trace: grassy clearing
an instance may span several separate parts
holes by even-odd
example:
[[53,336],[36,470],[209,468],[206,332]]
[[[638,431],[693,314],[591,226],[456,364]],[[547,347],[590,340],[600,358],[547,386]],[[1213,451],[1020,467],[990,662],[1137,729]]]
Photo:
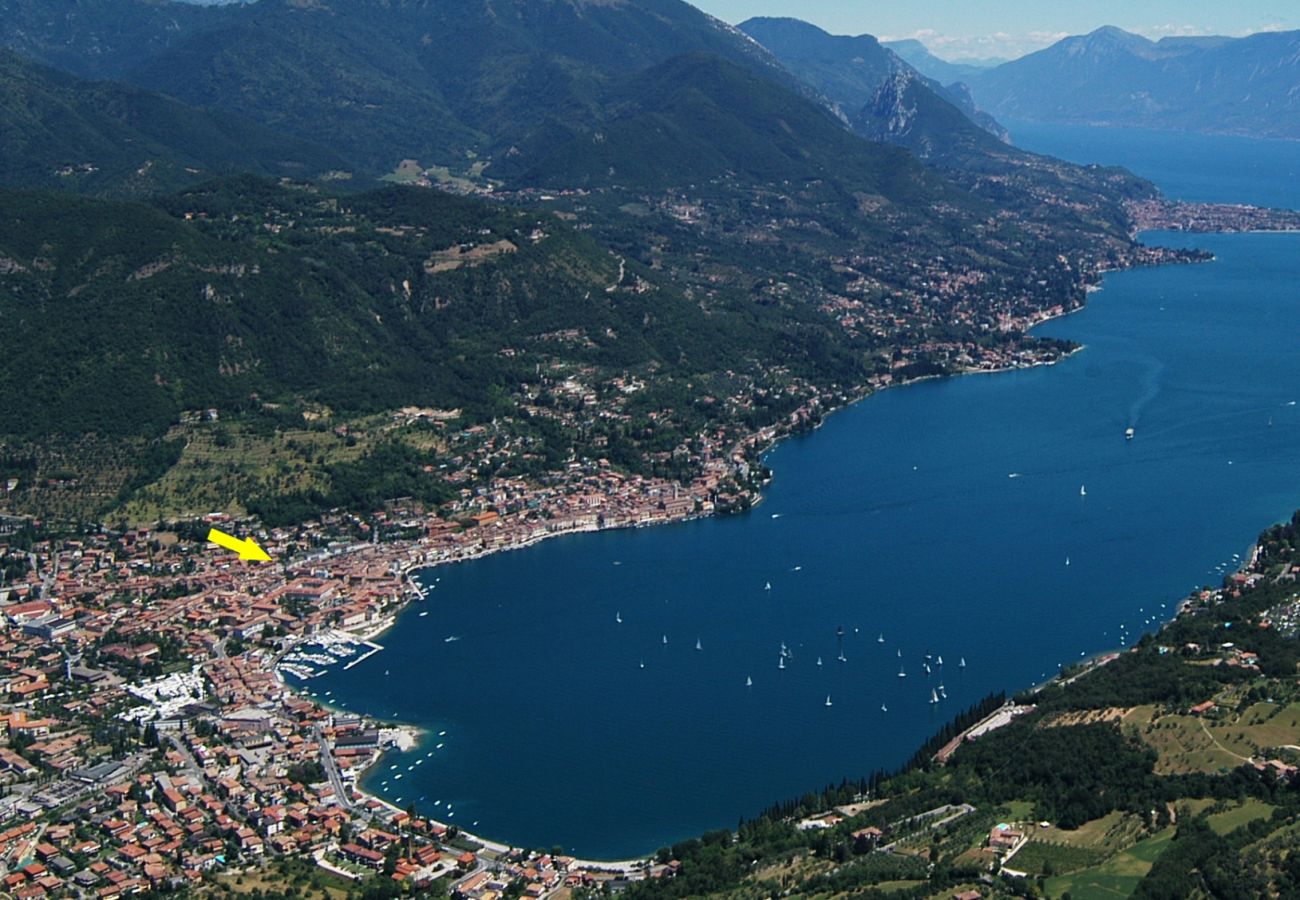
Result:
[[1097,865],[1068,875],[1051,878],[1046,882],[1047,896],[1058,897],[1067,892],[1074,898],[1085,900],[1104,900],[1129,896],[1173,838],[1176,829],[1171,826]]
[[[1158,717],[1131,732],[1156,750],[1160,756],[1155,770],[1162,775],[1201,772],[1212,773],[1225,768],[1231,769],[1243,764],[1246,759],[1269,755],[1277,749],[1295,745],[1300,738],[1300,702],[1282,703],[1261,703],[1253,704],[1241,712],[1220,713],[1220,718],[1173,714]],[[1234,697],[1218,698],[1225,707],[1232,703]],[[1131,723],[1136,717],[1125,720]]]
[[383,176],[381,180],[401,184],[410,184],[415,182],[423,175],[423,171],[416,159],[405,159],[400,162],[393,172]]
[[1254,798],[1250,798],[1239,806],[1222,812],[1210,814],[1207,818],[1207,822],[1216,833],[1224,835],[1255,820],[1271,816],[1274,806]]
[[1233,768],[1243,763],[1234,750],[1222,741],[1221,736],[1202,727],[1202,721],[1199,717],[1187,715],[1167,715],[1159,718],[1140,734],[1142,739],[1159,753],[1155,771],[1160,774],[1177,774],[1193,772],[1215,772],[1224,767]]
[[440,438],[425,430],[402,427],[387,416],[379,415],[350,423],[346,434],[338,434],[331,428],[304,428],[274,431],[254,429],[237,423],[215,423],[175,427],[168,438],[185,440],[185,447],[177,463],[156,481],[138,492],[113,515],[133,524],[149,524],[166,518],[199,516],[216,510],[242,516],[247,510],[245,503],[250,496],[279,496],[328,487],[325,467],[356,460],[379,442],[394,437],[424,452],[441,449]]
[[1073,830],[1064,830],[1053,827],[1042,832],[1042,838],[1051,843],[1097,851],[1107,854],[1117,852],[1133,845],[1144,835],[1145,829],[1139,817],[1119,811],[1115,811],[1105,816],[1088,822]]
[[873,889],[886,893],[894,893],[912,889],[924,884],[927,882],[916,880],[897,880],[881,882],[873,886]]
[[350,448],[347,441],[331,431],[300,430],[275,433],[259,433],[236,426],[214,425],[174,429],[174,437],[183,437],[187,443],[179,461],[162,478],[141,491],[122,508],[122,515],[132,523],[149,523],[167,516],[195,516],[218,510],[237,515],[247,512],[243,501],[252,494],[285,493],[323,487],[319,466],[359,457],[364,448],[360,441]]

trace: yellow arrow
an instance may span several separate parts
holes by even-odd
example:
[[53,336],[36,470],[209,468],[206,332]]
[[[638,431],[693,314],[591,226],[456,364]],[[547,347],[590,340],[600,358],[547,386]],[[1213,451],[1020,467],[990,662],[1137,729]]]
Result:
[[270,561],[271,557],[252,539],[242,540],[214,528],[209,531],[208,540],[220,546],[238,553],[241,560],[262,561]]

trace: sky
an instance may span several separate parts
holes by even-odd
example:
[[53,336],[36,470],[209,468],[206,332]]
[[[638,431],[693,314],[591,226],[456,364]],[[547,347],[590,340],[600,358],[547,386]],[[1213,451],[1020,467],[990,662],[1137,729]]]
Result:
[[1052,0],[691,0],[697,7],[734,25],[752,16],[789,16],[809,21],[835,34],[872,34],[884,39],[918,38],[937,56],[949,59],[996,57],[1011,58],[1040,49],[1067,35],[1085,33],[1103,25],[1113,25],[1156,39],[1163,36],[1216,34],[1237,36],[1260,31],[1300,29],[1300,4],[1292,0]]

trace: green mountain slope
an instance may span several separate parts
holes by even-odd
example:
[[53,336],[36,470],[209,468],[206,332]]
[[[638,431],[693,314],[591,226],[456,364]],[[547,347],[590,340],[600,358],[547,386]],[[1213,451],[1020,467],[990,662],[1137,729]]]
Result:
[[11,51],[0,50],[0,119],[5,124],[0,136],[0,183],[11,186],[71,188],[92,193],[145,194],[174,189],[224,171],[249,171],[274,175],[314,176],[344,164],[335,154],[301,140],[281,136],[267,128],[230,113],[200,111],[158,94],[113,82],[90,82],[29,62]]
[[[308,400],[353,413],[419,402],[489,413],[491,387],[516,366],[496,354],[504,342],[563,327],[617,330],[622,337],[603,351],[610,361],[636,365],[660,356],[703,366],[704,346],[682,340],[716,334],[694,306],[667,292],[656,292],[654,307],[662,324],[684,316],[684,326],[649,332],[639,324],[650,300],[636,294],[614,305],[606,288],[617,280],[618,261],[587,238],[571,233],[558,222],[430,192],[391,189],[342,201],[241,178],[173,198],[164,207],[90,201],[70,196],[6,191],[0,221],[1,316],[8,324],[9,353],[0,378],[0,422],[29,435],[89,431],[126,435],[163,430],[185,409],[215,407],[237,412],[257,405],[253,399]],[[492,245],[508,241],[477,264],[438,268],[437,253],[465,244]],[[597,359],[599,346],[578,355]],[[540,226],[546,238],[526,237]]]
[[693,54],[675,58],[636,77],[620,91],[608,120],[557,149],[525,173],[525,180],[535,184],[667,186],[726,176],[738,183],[824,181],[846,191],[872,191],[896,200],[918,202],[952,194],[948,186],[901,151],[854,137],[839,121],[811,101],[789,92],[774,90],[763,78],[711,54]]
[[596,116],[611,83],[684,52],[713,52],[792,87],[798,84],[760,48],[740,33],[679,0],[599,2],[592,0],[391,0],[263,0],[257,4],[208,8],[141,0],[55,0],[52,10],[33,0],[0,0],[0,42],[28,55],[82,74],[117,78],[171,95],[194,106],[236,111],[288,133],[328,145],[372,173],[386,172],[405,157],[456,165],[469,152],[503,153],[541,127],[582,125]]

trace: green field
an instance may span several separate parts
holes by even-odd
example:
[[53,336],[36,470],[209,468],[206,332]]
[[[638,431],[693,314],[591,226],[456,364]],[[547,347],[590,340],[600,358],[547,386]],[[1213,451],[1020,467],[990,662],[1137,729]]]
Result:
[[1117,852],[1131,846],[1142,835],[1143,826],[1139,817],[1119,811],[1115,811],[1103,817],[1088,821],[1075,830],[1049,829],[1042,835],[1044,839],[1052,843],[1093,850],[1105,854]]
[[1224,835],[1255,820],[1271,816],[1275,807],[1252,797],[1239,806],[1222,812],[1209,815],[1207,820],[1211,828],[1220,835]]
[[1112,898],[1129,896],[1173,838],[1176,829],[1169,827],[1098,865],[1067,875],[1049,879],[1046,884],[1048,897],[1059,897],[1067,892],[1077,900],[1106,900]]
[[1032,876],[1049,875],[1074,871],[1095,865],[1104,855],[1098,851],[1082,847],[1031,840],[1016,853],[1006,864],[1007,868],[1025,872]]

